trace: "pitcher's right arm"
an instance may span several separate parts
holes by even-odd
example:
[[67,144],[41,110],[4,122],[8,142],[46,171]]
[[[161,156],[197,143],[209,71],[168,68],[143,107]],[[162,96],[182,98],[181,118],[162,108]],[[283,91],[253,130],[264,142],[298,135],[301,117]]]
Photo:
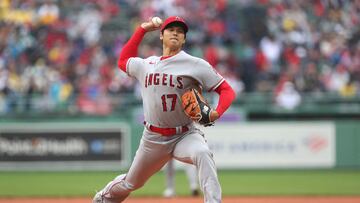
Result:
[[155,25],[154,24],[150,19],[149,21],[142,23],[140,27],[137,28],[132,36],[129,40],[124,46],[119,55],[118,64],[118,66],[122,71],[127,72],[126,68],[129,58],[133,57],[137,57],[138,53],[138,48],[146,32],[153,31],[159,29],[160,29],[160,27]]

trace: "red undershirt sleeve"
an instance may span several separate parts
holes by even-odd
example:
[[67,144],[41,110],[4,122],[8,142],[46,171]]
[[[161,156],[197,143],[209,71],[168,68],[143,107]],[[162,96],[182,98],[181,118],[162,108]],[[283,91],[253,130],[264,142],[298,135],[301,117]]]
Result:
[[123,71],[126,72],[126,66],[129,58],[132,57],[136,57],[138,53],[138,48],[146,32],[146,31],[144,28],[140,27],[136,29],[136,30],[132,36],[129,40],[124,46],[121,51],[119,55],[118,63],[118,67]]
[[236,95],[234,91],[230,85],[225,81],[223,81],[215,90],[219,95],[219,99],[218,104],[216,110],[219,114],[219,116],[223,116],[222,115],[230,106],[234,99],[235,99]]

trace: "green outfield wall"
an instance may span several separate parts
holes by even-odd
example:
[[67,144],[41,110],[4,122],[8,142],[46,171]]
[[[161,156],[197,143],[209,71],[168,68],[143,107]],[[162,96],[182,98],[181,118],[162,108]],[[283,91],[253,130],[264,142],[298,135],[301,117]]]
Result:
[[336,147],[337,151],[336,156],[336,166],[341,167],[360,168],[360,121],[340,121],[336,123]]

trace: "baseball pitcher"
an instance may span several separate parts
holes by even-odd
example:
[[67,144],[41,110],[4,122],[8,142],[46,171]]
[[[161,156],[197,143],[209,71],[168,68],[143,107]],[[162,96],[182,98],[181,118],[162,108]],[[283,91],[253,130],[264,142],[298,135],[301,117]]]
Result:
[[[200,188],[204,195],[204,203],[221,203],[221,190],[213,157],[204,137],[204,133],[195,127],[194,122],[207,126],[212,125],[226,110],[235,98],[235,94],[233,90],[220,74],[205,60],[187,54],[182,48],[186,40],[186,35],[188,31],[188,26],[183,18],[176,16],[171,16],[163,22],[157,17],[142,23],[122,49],[118,62],[119,68],[140,83],[143,102],[144,116],[144,129],[141,141],[133,161],[127,173],[118,176],[95,195],[93,202],[100,203],[116,203],[124,201],[131,192],[143,186],[148,179],[165,165],[172,158],[195,165],[198,173]],[[144,59],[137,57],[138,47],[146,33],[160,29],[160,38],[163,50],[162,56],[152,56]],[[202,91],[216,91],[219,95],[219,100],[216,109],[211,108],[201,94],[198,87],[201,87]]]

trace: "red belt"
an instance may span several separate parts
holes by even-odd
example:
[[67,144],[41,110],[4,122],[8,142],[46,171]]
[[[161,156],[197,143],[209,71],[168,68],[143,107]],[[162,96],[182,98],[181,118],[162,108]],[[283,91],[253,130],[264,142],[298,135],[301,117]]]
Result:
[[177,134],[179,134],[187,132],[190,129],[186,126],[181,126],[174,128],[162,128],[151,125],[145,121],[144,120],[144,124],[150,131],[158,133],[164,136],[171,136]]

